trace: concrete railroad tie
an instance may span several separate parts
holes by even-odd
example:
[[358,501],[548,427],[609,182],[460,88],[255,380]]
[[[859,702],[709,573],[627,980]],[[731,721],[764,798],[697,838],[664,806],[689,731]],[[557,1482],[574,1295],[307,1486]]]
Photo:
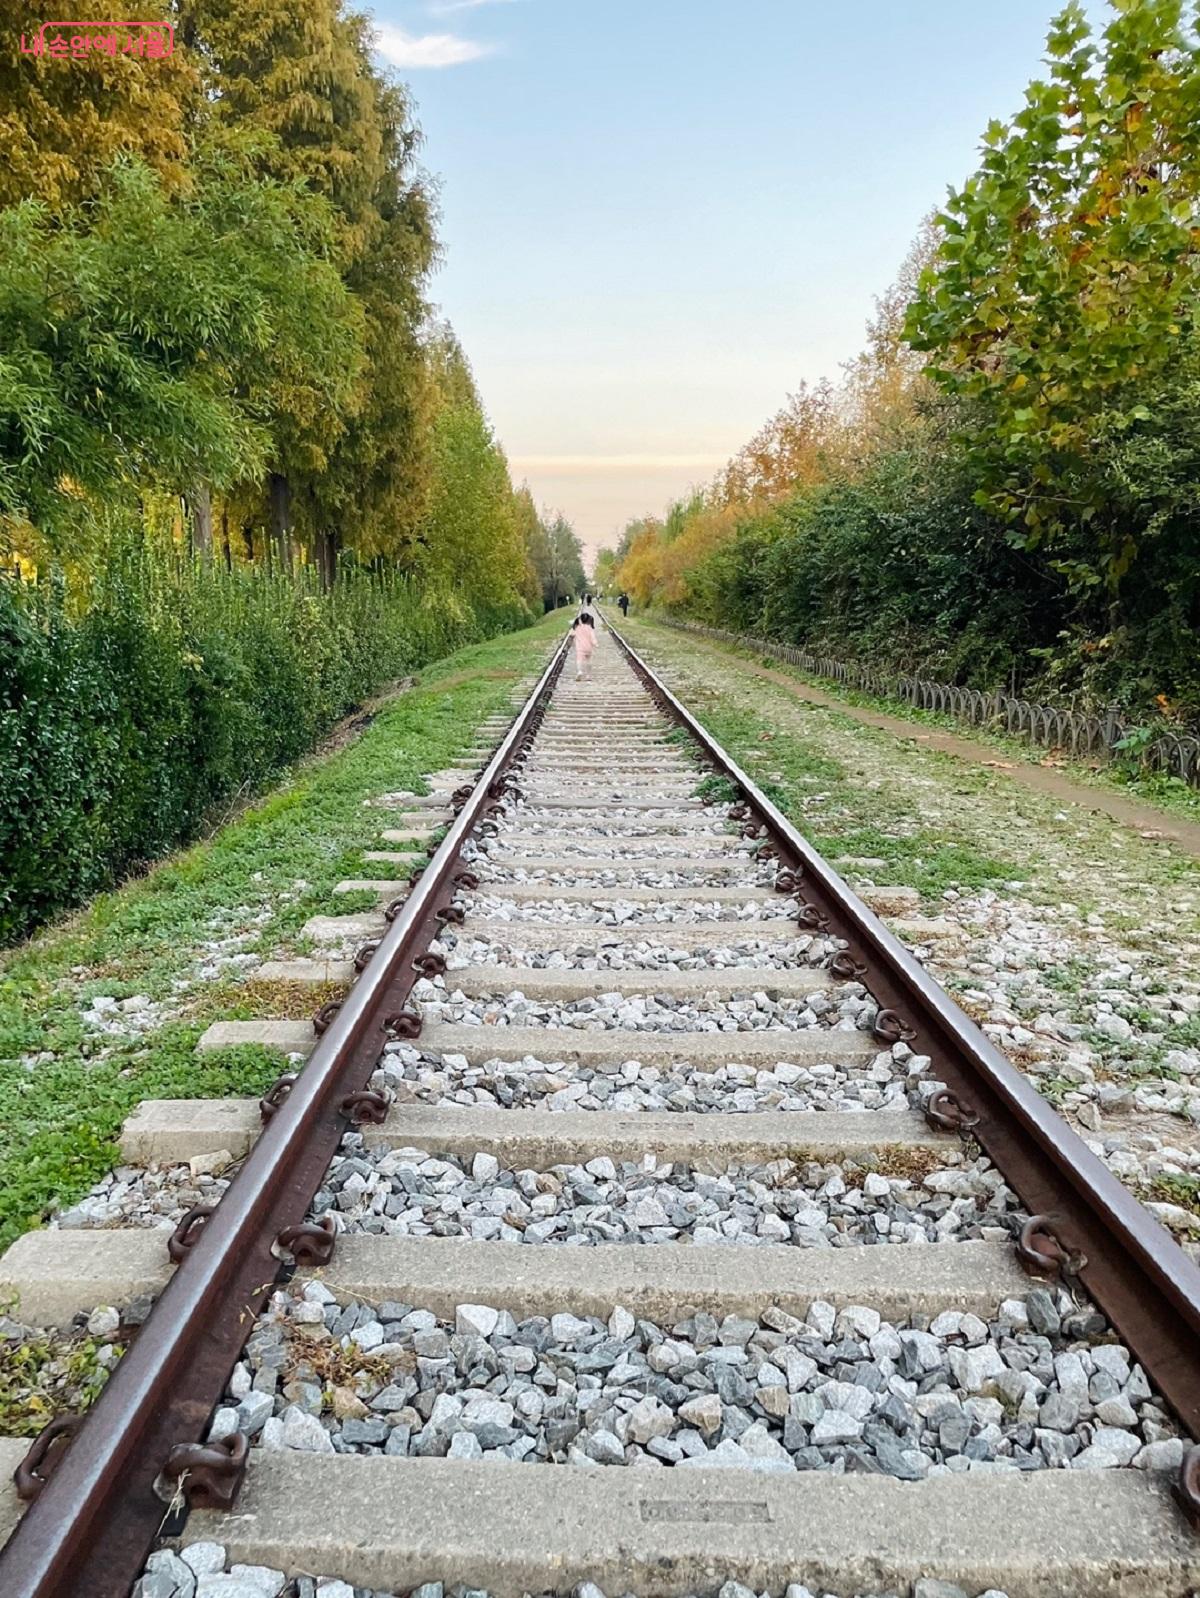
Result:
[[918,1580],[942,1578],[975,1594],[989,1588],[1016,1598],[1162,1598],[1188,1590],[1200,1577],[1199,1545],[1174,1507],[1166,1484],[1140,1471],[1119,1471],[951,1476],[916,1485],[877,1475],[796,1474],[784,1476],[728,1471],[589,1469],[458,1460],[337,1457],[254,1451],[249,1478],[233,1513],[193,1512],[186,1536],[222,1544],[231,1560],[278,1569],[335,1570],[355,1585],[404,1593],[432,1577],[510,1598],[526,1593],[567,1592],[586,1580],[610,1595],[629,1590],[670,1598],[705,1592],[730,1575],[755,1591],[781,1593],[801,1573],[814,1592],[911,1591]]
[[[519,1061],[528,1057],[587,1066],[636,1060],[645,1065],[693,1064],[714,1069],[726,1064],[866,1064],[884,1050],[866,1031],[813,1027],[801,1030],[761,1029],[736,1033],[708,1032],[661,1033],[650,1030],[616,1029],[598,1032],[568,1027],[471,1026],[435,1024],[426,1026],[414,1044],[428,1054],[462,1054],[471,1064],[492,1060]],[[220,1021],[209,1026],[197,1045],[201,1053],[250,1044],[307,1057],[317,1045],[310,1021]]]
[[[1001,1303],[1026,1291],[1027,1281],[1007,1244],[973,1241],[920,1248],[864,1246],[812,1251],[781,1244],[738,1248],[603,1244],[578,1249],[434,1237],[400,1238],[350,1231],[339,1237],[331,1264],[314,1273],[337,1295],[374,1303],[408,1302],[452,1318],[457,1304],[477,1303],[508,1310],[518,1319],[569,1308],[575,1314],[607,1317],[617,1305],[668,1325],[696,1307],[717,1315],[759,1316],[774,1304],[799,1317],[818,1299],[843,1307],[868,1303],[888,1319],[935,1313],[951,1304],[959,1311],[993,1319]],[[172,1272],[165,1229],[131,1228],[114,1230],[49,1230],[24,1234],[0,1260],[0,1293],[18,1303],[17,1317],[29,1325],[58,1326],[99,1304],[121,1305],[140,1295],[160,1292]]]
[[[616,1163],[640,1161],[647,1153],[717,1173],[733,1162],[852,1158],[883,1149],[952,1151],[953,1144],[908,1112],[751,1112],[730,1117],[679,1112],[614,1113],[599,1111],[500,1110],[410,1103],[393,1106],[384,1124],[360,1128],[367,1148],[416,1148],[435,1154],[469,1158],[479,1151],[491,1153],[507,1167],[546,1170],[558,1164],[581,1163],[603,1153]],[[263,1128],[257,1099],[189,1099],[144,1101],[126,1121],[121,1138],[122,1161],[129,1165],[176,1164],[223,1152],[236,1161],[246,1154]]]

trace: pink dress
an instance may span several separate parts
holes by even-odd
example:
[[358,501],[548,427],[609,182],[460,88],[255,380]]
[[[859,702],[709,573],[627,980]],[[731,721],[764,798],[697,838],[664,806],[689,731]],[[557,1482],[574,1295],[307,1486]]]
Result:
[[594,628],[585,624],[580,624],[574,628],[573,637],[577,666],[581,667],[589,662],[594,649],[596,641]]

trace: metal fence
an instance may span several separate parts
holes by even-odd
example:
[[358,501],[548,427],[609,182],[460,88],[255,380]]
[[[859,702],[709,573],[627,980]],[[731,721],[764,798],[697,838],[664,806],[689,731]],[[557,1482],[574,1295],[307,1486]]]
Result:
[[1117,747],[1140,728],[1113,707],[1089,711],[1037,704],[1002,692],[986,692],[845,662],[802,649],[662,615],[658,619],[676,629],[744,647],[798,667],[805,672],[880,697],[898,699],[920,709],[937,712],[970,724],[1025,737],[1041,746],[1062,751],[1074,758],[1107,761],[1122,758],[1136,760],[1149,770],[1161,771],[1200,789],[1200,735],[1164,731],[1150,738],[1144,747]]

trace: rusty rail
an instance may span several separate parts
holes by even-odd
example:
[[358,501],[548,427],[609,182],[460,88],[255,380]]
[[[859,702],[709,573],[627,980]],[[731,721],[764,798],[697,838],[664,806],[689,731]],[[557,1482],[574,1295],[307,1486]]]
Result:
[[[1053,1274],[1066,1265],[1110,1318],[1193,1437],[1200,1437],[1200,1269],[847,885],[609,623],[612,634],[660,707],[691,734],[747,806],[746,827],[764,833],[780,864],[777,887],[800,895],[800,924],[846,941],[834,969],[863,981],[881,1006],[876,1032],[883,1043],[903,1039],[932,1060],[932,1073],[949,1091],[930,1105],[929,1119],[942,1128],[957,1127],[977,1140],[1034,1216],[1020,1245],[1021,1262],[1034,1273]],[[1200,1512],[1199,1496],[1188,1509]]]
[[510,768],[525,758],[566,655],[565,637],[441,843],[304,1066],[264,1110],[265,1128],[215,1211],[194,1219],[181,1243],[181,1262],[136,1338],[75,1435],[45,1462],[36,1496],[0,1557],[0,1591],[4,1598],[125,1598],[168,1511],[155,1485],[164,1474],[178,1482],[178,1500],[198,1505],[231,1502],[245,1468],[245,1441],[201,1446],[210,1418],[260,1309],[285,1266],[278,1253],[282,1244],[298,1263],[317,1262],[332,1246],[332,1234],[303,1220],[386,1042],[404,1032],[404,1003],[422,968],[415,958],[438,933],[456,887],[462,845],[501,798]]
[[[362,961],[363,975],[331,1017],[306,1067],[264,1100],[265,1130],[212,1215],[192,1217],[178,1249],[182,1261],[132,1346],[82,1425],[43,1434],[22,1467],[27,1489],[43,1485],[0,1558],[2,1598],[125,1598],[164,1519],[162,1477],[179,1480],[179,1503],[232,1503],[245,1466],[245,1438],[205,1445],[200,1442],[255,1317],[282,1271],[280,1244],[299,1262],[321,1262],[335,1242],[332,1233],[302,1221],[351,1116],[379,1112],[363,1091],[386,1041],[420,1025],[404,1004],[459,885],[461,848],[502,797],[510,769],[526,757],[569,646],[565,638],[451,827],[378,947]],[[875,1032],[882,1044],[911,1039],[948,1089],[930,1100],[926,1113],[938,1127],[971,1131],[1033,1214],[1020,1243],[1021,1258],[1035,1274],[1075,1273],[1122,1334],[1193,1437],[1200,1433],[1200,1271],[861,901],[613,628],[615,639],[659,706],[688,732],[740,796],[744,829],[778,860],[777,887],[801,897],[800,924],[845,941],[831,966],[839,977],[861,979],[881,1004]],[[1186,1458],[1178,1491],[1185,1510],[1200,1516],[1200,1450]]]

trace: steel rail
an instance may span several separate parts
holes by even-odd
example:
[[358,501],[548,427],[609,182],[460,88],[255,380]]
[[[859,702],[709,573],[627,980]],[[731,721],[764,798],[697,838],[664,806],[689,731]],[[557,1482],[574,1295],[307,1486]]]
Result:
[[795,891],[812,907],[810,924],[844,940],[849,956],[882,1009],[891,1012],[916,1052],[931,1056],[933,1077],[947,1085],[955,1101],[945,1108],[981,1145],[1039,1223],[1029,1235],[1023,1263],[1051,1275],[1064,1259],[1124,1338],[1191,1435],[1200,1438],[1200,1269],[851,889],[761,789],[688,710],[606,617],[606,625],[657,703],[698,742],[717,771],[729,781],[768,832],[784,869],[792,873]]
[[346,1097],[365,1086],[389,1037],[388,1021],[401,1009],[418,974],[413,960],[443,928],[437,916],[452,898],[463,844],[499,800],[510,768],[524,758],[566,655],[569,634],[558,645],[537,684],[373,955],[216,1208],[201,1227],[140,1331],[0,1554],[0,1591],[4,1598],[125,1598],[168,1512],[155,1487],[173,1448],[201,1441],[257,1315],[284,1268],[276,1249],[281,1231],[302,1221],[347,1126]]

